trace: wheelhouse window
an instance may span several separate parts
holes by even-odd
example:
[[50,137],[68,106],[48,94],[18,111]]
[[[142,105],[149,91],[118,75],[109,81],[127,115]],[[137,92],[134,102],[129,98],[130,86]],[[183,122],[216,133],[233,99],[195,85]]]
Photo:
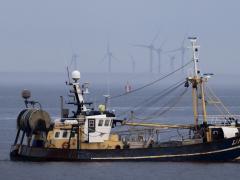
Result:
[[88,132],[91,133],[95,132],[95,119],[89,119],[88,122]]
[[62,136],[63,138],[67,138],[68,132],[66,131],[64,131]]
[[103,119],[99,120],[98,126],[103,126],[103,120],[101,120]]
[[105,124],[103,125],[108,126],[109,126],[109,124],[110,120],[105,120]]
[[55,138],[59,138],[60,132],[55,132]]
[[110,125],[108,125],[112,127],[112,125],[113,121],[111,119],[110,121]]
[[95,120],[91,119],[90,121],[89,119],[89,128],[94,128],[95,126]]

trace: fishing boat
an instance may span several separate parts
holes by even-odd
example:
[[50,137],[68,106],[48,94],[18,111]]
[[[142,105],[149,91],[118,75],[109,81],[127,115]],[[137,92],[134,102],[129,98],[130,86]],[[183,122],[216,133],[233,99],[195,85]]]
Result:
[[[191,87],[192,91],[192,101],[194,120],[192,124],[169,124],[141,122],[133,119],[123,119],[116,117],[114,111],[106,109],[107,104],[100,104],[97,110],[92,107],[92,103],[85,102],[85,92],[87,88],[85,84],[80,85],[80,72],[76,70],[72,72],[72,79],[67,83],[70,87],[70,92],[74,102],[68,102],[77,108],[69,116],[69,110],[63,107],[63,99],[61,102],[61,117],[52,121],[48,112],[42,109],[38,102],[30,100],[31,91],[25,90],[21,93],[25,101],[26,107],[19,114],[17,118],[17,131],[15,139],[10,151],[10,156],[11,160],[17,161],[144,161],[201,162],[230,162],[240,157],[240,127],[238,119],[234,116],[230,115],[218,117],[219,120],[211,121],[206,110],[206,96],[205,87],[210,74],[201,74],[198,65],[198,55],[199,47],[197,44],[197,38],[193,37],[190,40],[193,55],[191,61],[193,65],[193,74],[187,77],[183,84],[185,88]],[[187,138],[181,138],[180,140],[172,139],[162,142],[158,139],[162,136],[161,131],[171,129],[184,130],[189,132]],[[125,127],[125,134],[113,130],[118,127]],[[114,97],[119,97],[138,90],[139,88],[131,92],[127,92]],[[203,112],[200,117],[199,108]],[[134,127],[130,131],[129,127]],[[199,120],[202,116],[202,121]]]

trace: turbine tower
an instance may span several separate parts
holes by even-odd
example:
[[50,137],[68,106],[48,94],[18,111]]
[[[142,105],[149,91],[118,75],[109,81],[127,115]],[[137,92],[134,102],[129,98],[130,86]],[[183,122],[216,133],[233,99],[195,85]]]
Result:
[[[168,51],[165,53],[168,53],[179,52],[177,51],[181,52],[181,66],[184,66],[185,62],[185,56],[187,48],[188,47],[185,47],[186,34],[183,39],[180,47],[173,50]],[[182,69],[182,73],[184,70],[185,69]]]
[[132,67],[132,73],[135,73],[136,67],[136,63],[134,57],[131,55],[130,55]]
[[153,71],[153,51],[155,50],[154,43],[158,37],[159,36],[159,32],[158,32],[155,37],[154,37],[150,43],[151,44],[145,45],[147,44],[137,44],[133,46],[138,47],[145,48],[149,49],[149,57],[150,55],[149,60],[150,60],[149,67],[149,72],[152,73]]
[[160,44],[159,48],[154,48],[154,50],[157,54],[158,60],[158,72],[160,75],[161,71],[161,61],[163,49],[162,48],[166,41],[167,40],[163,41],[161,45]]
[[174,56],[169,56],[170,63],[170,67],[171,71],[174,71],[175,69],[175,61],[176,57]]
[[108,73],[111,73],[112,71],[112,61],[113,59],[117,60],[117,59],[113,54],[110,49],[109,40],[107,43],[107,49],[106,53],[103,58],[102,61],[106,60],[107,58],[108,64]]

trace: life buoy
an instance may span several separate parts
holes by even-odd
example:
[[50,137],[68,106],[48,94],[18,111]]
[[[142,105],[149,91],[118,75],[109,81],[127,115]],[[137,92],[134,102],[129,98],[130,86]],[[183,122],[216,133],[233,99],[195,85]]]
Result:
[[63,150],[64,149],[68,149],[69,147],[69,143],[65,141],[62,145]]

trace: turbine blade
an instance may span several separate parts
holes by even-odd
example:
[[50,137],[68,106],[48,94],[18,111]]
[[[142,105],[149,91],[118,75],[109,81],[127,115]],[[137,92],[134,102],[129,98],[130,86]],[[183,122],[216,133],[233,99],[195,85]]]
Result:
[[99,63],[104,61],[108,55],[109,54],[105,54],[103,58],[99,61]]
[[170,51],[166,51],[163,53],[171,53],[179,51],[181,51],[181,48],[176,48],[178,49],[168,50]]
[[71,68],[73,64],[75,66],[72,68],[78,68],[76,67],[77,65],[77,58],[80,56],[78,54],[74,53],[73,53],[70,64],[69,68],[70,67]]
[[160,32],[159,30],[153,39],[152,38],[151,44],[155,44],[154,43],[158,37],[160,33]]
[[138,44],[133,44],[134,47],[140,47],[145,48],[149,48],[149,46],[148,45]]
[[162,43],[161,42],[160,48],[162,48],[165,44],[167,41],[166,37]]
[[182,47],[184,47],[186,39],[187,39],[187,33],[185,33],[182,41]]
[[133,63],[134,61],[135,63],[135,60],[133,56],[131,55],[130,57]]
[[134,58],[132,54],[130,53],[128,53],[129,56],[132,62],[133,60],[134,62]]
[[112,53],[111,55],[114,60],[119,61],[119,59]]

